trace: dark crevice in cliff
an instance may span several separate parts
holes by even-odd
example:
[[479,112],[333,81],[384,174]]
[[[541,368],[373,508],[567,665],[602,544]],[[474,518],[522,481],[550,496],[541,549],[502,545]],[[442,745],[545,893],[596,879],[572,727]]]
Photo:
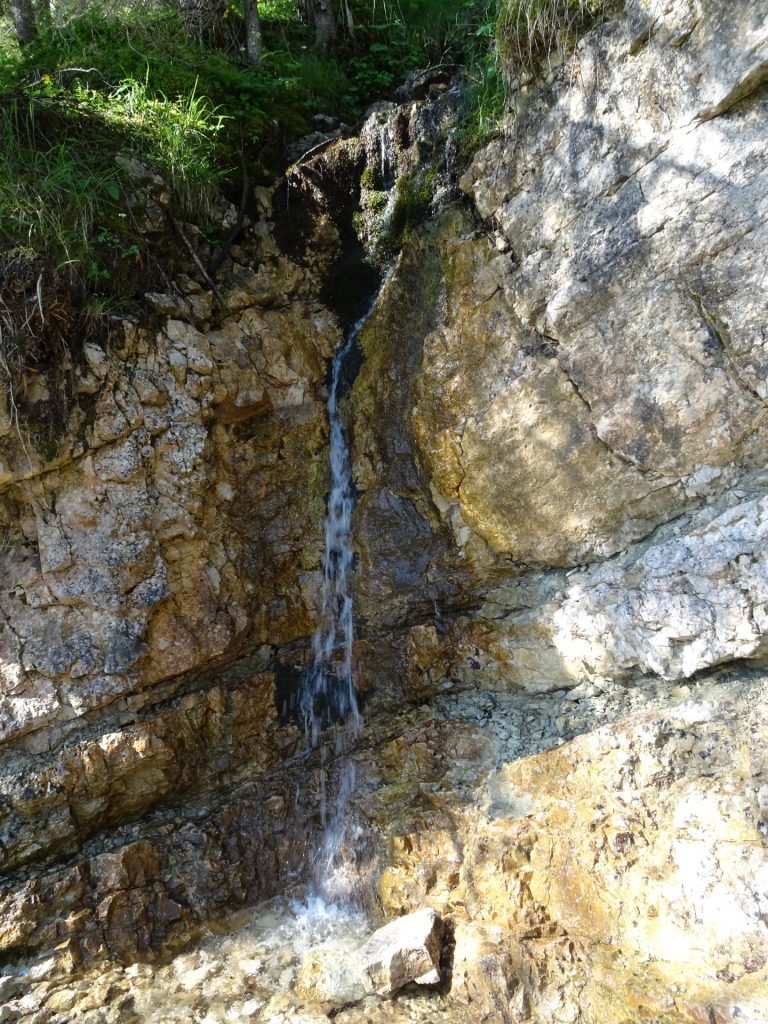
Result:
[[[381,271],[369,258],[354,226],[353,219],[360,203],[360,177],[365,167],[363,154],[346,147],[325,152],[290,173],[275,191],[273,199],[274,235],[276,242],[289,257],[320,274],[319,300],[335,314],[343,330],[351,328],[365,312],[381,281]],[[318,225],[325,220],[332,224],[333,238],[317,239]]]
[[722,352],[726,363],[732,374],[743,388],[762,405],[768,406],[768,402],[746,378],[739,364],[727,327],[706,303],[703,296],[691,290],[690,295],[705,325],[711,340],[716,349]]
[[748,100],[757,98],[768,93],[768,61],[765,61],[751,71],[749,75],[733,89],[717,104],[700,112],[698,116],[699,120],[706,121],[727,114]]

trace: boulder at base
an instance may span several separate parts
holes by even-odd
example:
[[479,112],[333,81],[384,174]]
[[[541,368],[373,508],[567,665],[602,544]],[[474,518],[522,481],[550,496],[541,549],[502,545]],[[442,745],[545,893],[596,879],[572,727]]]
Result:
[[378,995],[387,995],[396,991],[411,981],[421,984],[436,984],[441,980],[439,968],[444,928],[442,921],[431,908],[423,908],[417,912],[398,918],[376,931],[357,953],[364,963],[364,971]]

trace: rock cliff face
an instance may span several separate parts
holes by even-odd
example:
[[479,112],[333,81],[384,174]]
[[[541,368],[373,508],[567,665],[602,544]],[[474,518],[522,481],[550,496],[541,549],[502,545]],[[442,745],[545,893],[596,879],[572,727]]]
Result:
[[10,950],[64,945],[74,962],[106,954],[132,957],[189,935],[216,907],[274,892],[281,871],[290,871],[304,855],[295,846],[280,853],[287,805],[295,800],[295,783],[273,777],[257,796],[251,787],[296,748],[298,732],[278,725],[272,652],[310,635],[315,620],[325,499],[325,368],[341,334],[335,318],[319,301],[314,276],[282,255],[268,233],[270,196],[263,195],[260,219],[230,259],[216,298],[189,277],[180,278],[174,293],[149,295],[155,323],[116,323],[109,348],[86,343],[76,406],[54,462],[44,463],[26,432],[23,414],[6,422],[4,438],[2,593],[0,752],[0,857],[3,873],[1,943]]
[[[373,350],[352,392],[361,558],[360,609],[374,629],[402,622],[397,676],[404,698],[427,703],[423,721],[383,748],[370,772],[381,783],[374,818],[392,843],[380,895],[391,914],[427,903],[458,924],[453,992],[485,1019],[584,1020],[763,1020],[767,1011],[766,830],[759,794],[768,781],[758,719],[748,724],[764,677],[741,667],[728,678],[706,674],[715,666],[765,658],[767,574],[761,525],[766,494],[765,272],[768,183],[765,136],[768,36],[762,4],[627,3],[625,13],[588,35],[549,85],[520,96],[508,130],[481,152],[462,181],[472,209],[446,214],[409,245],[363,341]],[[486,694],[485,714],[464,704],[456,692]],[[566,744],[539,754],[543,714],[552,733],[543,745]],[[472,766],[491,763],[499,772],[476,780]]]
[[[128,963],[190,940],[206,920],[295,884],[316,834],[317,757],[293,758],[302,741],[287,712],[317,615],[325,492],[325,371],[341,332],[326,304],[339,294],[340,250],[356,230],[382,254],[393,239],[385,233],[426,182],[439,181],[441,211],[410,236],[360,340],[363,364],[345,400],[356,484],[356,664],[367,729],[357,752],[361,779],[350,809],[359,840],[352,858],[370,909],[396,916],[429,904],[450,924],[456,942],[444,1010],[472,1020],[594,1024],[763,1022],[768,1014],[768,765],[765,714],[768,629],[766,360],[768,205],[768,29],[760,0],[628,0],[623,11],[585,37],[548,81],[518,94],[506,130],[475,158],[450,206],[452,95],[375,112],[359,139],[339,142],[300,168],[293,193],[294,237],[272,224],[269,199],[221,278],[223,305],[188,274],[175,293],[150,296],[154,321],[117,327],[111,347],[85,346],[78,404],[53,462],[39,456],[8,403],[0,441],[3,537],[0,636],[0,945],[12,962],[55,950],[60,970],[112,957]],[[425,171],[437,151],[449,153],[433,179]]]

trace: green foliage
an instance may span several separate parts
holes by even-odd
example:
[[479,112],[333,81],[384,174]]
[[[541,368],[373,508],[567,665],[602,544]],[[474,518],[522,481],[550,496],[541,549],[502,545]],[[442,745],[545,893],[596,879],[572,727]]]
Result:
[[518,74],[531,74],[540,62],[548,57],[559,42],[568,43],[579,34],[606,17],[612,4],[610,0],[501,0],[496,29],[497,46],[500,58],[507,67],[508,78]]
[[377,4],[363,3],[354,4],[355,9],[369,12],[367,30],[384,49],[401,55],[409,70],[432,63],[449,62],[461,63],[468,58],[468,42],[475,26],[485,19],[491,0],[384,0],[377,9]]
[[374,189],[376,186],[376,175],[371,167],[366,167],[361,176],[360,181],[361,187],[367,189]]
[[113,163],[105,159],[103,151],[83,143],[68,132],[66,123],[60,125],[38,102],[13,99],[0,107],[0,235],[7,247],[25,250],[31,254],[44,252],[60,266],[85,265],[91,263],[93,230],[98,218],[115,208],[116,171]]
[[374,213],[381,213],[387,207],[389,199],[389,193],[385,191],[369,190],[365,196],[365,205],[366,209]]
[[[495,49],[489,48],[482,52],[477,53],[474,60],[467,65],[462,114],[459,131],[461,150],[464,159],[468,162],[477,150],[484,145],[497,129],[505,110],[505,98],[504,77]],[[478,39],[488,40],[492,33],[492,26],[487,23],[477,30]]]
[[353,0],[352,7],[355,17],[355,44],[346,56],[352,80],[345,100],[360,109],[375,98],[389,95],[415,68],[441,64],[448,66],[471,62],[475,56],[475,32],[478,26],[489,20],[489,9],[495,9],[495,0],[379,0],[378,4],[367,0]]
[[173,98],[151,92],[146,81],[139,81],[128,78],[113,90],[96,90],[78,84],[70,91],[74,101],[100,119],[138,155],[155,165],[170,184],[177,209],[185,216],[194,217],[204,213],[217,195],[225,171],[216,161],[218,136],[225,124],[225,118],[212,106],[207,98],[196,94],[197,82],[193,83],[189,92]]
[[[106,9],[95,2],[59,26],[43,26],[36,41],[20,49],[9,32],[0,37],[0,127],[5,147],[0,159],[0,232],[6,245],[49,254],[58,264],[79,268],[90,290],[112,287],[116,261],[139,258],[114,160],[116,152],[131,154],[156,167],[171,185],[176,212],[204,226],[212,198],[223,186],[238,196],[241,159],[246,162],[251,180],[271,181],[282,168],[285,143],[309,130],[312,115],[320,110],[353,123],[373,99],[391,94],[413,68],[437,63],[470,65],[465,134],[467,148],[482,141],[499,115],[501,90],[492,51],[496,0],[349,0],[354,25],[343,27],[330,53],[315,50],[311,30],[298,17],[295,0],[259,0],[265,60],[258,70],[239,62],[238,40],[244,39],[241,4],[236,1],[218,8],[219,23],[206,29],[208,44],[192,38],[180,16],[167,6]],[[512,8],[534,0],[503,0],[510,18]],[[107,226],[117,241],[98,233]]]

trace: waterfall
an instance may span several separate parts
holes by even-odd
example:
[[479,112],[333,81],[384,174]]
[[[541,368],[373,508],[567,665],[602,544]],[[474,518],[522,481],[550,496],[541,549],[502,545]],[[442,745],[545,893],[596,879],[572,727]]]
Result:
[[[349,449],[338,406],[340,381],[344,363],[378,300],[378,293],[364,315],[347,332],[333,359],[328,399],[330,488],[325,526],[321,614],[313,639],[313,661],[302,682],[299,705],[308,744],[320,752],[320,812],[324,836],[314,869],[314,882],[321,895],[330,898],[348,895],[349,884],[342,878],[344,866],[339,863],[343,836],[343,814],[355,784],[355,766],[349,755],[353,741],[361,732],[362,722],[353,675],[352,655],[354,638],[352,584],[353,553],[351,523],[354,501]],[[333,794],[329,794],[329,754],[332,758],[336,779]]]
[[394,143],[394,136],[393,127],[391,119],[388,116],[381,128],[379,138],[380,156],[381,188],[387,188],[388,176],[391,168],[394,180],[395,174]]

